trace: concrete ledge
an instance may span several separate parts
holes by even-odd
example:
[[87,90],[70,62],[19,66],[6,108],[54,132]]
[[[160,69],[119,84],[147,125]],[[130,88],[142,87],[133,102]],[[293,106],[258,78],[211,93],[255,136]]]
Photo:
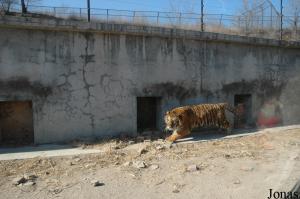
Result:
[[196,31],[172,28],[166,28],[160,27],[148,26],[129,24],[120,24],[106,23],[102,22],[96,23],[92,22],[90,23],[82,21],[75,21],[60,19],[33,18],[31,17],[6,16],[0,16],[0,28],[9,28],[32,29],[44,30],[61,31],[91,32],[95,32],[115,34],[145,35],[153,35],[162,37],[181,38],[200,40],[211,41],[217,41],[224,42],[248,44],[252,45],[271,46],[275,46],[289,48],[300,48],[300,42],[292,41],[282,41],[273,39],[269,39],[225,34]]
[[96,149],[83,149],[79,147],[72,147],[68,145],[58,145],[52,144],[54,145],[42,145],[34,147],[28,146],[29,147],[9,148],[0,148],[0,161],[7,160],[27,159],[32,158],[41,157],[39,158],[48,157],[65,156],[78,155],[87,154],[100,153],[103,151]]

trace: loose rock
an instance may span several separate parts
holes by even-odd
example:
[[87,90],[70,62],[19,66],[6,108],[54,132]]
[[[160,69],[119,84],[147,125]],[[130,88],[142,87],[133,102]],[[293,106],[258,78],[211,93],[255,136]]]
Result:
[[105,183],[102,183],[97,180],[92,180],[91,183],[94,187],[101,186],[105,185],[103,184]]
[[134,163],[133,161],[133,166],[137,168],[146,168],[146,165],[144,161],[135,161]]
[[156,147],[157,150],[161,150],[165,149],[165,146],[160,145]]
[[225,154],[225,156],[224,154],[225,158],[230,158],[232,156],[229,154]]
[[159,165],[154,164],[150,166],[149,169],[154,170],[158,169],[159,167]]
[[125,166],[129,166],[133,163],[129,161],[127,162],[126,162],[122,165]]
[[22,184],[28,181],[23,177],[25,176],[20,176],[22,177],[17,177],[13,179],[12,183],[14,184],[12,185],[17,185]]
[[194,164],[190,165],[185,169],[189,172],[194,172],[198,170],[199,170],[198,166]]
[[179,193],[180,191],[180,187],[181,189],[182,185],[180,185],[176,183],[175,185],[174,183],[173,190],[172,192],[175,193]]
[[148,150],[144,148],[140,148],[138,151],[138,153],[141,154],[139,155],[144,154],[148,152]]
[[26,185],[27,186],[34,185],[35,183],[34,181],[36,180],[37,176],[33,174],[25,174],[22,176],[20,176],[13,179],[13,185],[20,186]]
[[120,149],[120,146],[116,145],[118,146],[113,146],[112,149],[116,150]]
[[243,166],[242,168],[241,166],[241,170],[246,171],[253,171],[255,169],[252,167]]
[[177,189],[175,189],[171,192],[175,193],[179,193],[180,191]]
[[83,167],[88,168],[95,167],[96,165],[96,163],[89,163],[91,164],[87,164]]
[[27,180],[31,180],[31,181],[36,179],[38,177],[36,175],[32,174],[24,174],[24,178]]
[[135,143],[135,141],[132,141],[132,140],[127,143],[130,145],[131,145]]

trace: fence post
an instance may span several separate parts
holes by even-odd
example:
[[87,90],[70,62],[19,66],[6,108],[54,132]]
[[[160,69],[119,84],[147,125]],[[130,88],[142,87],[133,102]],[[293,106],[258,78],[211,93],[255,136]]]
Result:
[[54,15],[55,18],[56,16],[56,7],[53,7]]
[[270,19],[271,30],[273,27],[273,13],[272,9],[273,11],[272,6],[270,11],[271,15],[271,21]]
[[90,22],[90,0],[87,0],[87,5],[88,11],[87,9],[88,14],[87,12],[88,16],[88,22]]
[[262,6],[261,8],[261,12],[262,16],[261,21],[261,27],[263,30],[264,26],[264,10]]
[[201,0],[201,30],[203,33],[204,29],[204,4],[203,0]]
[[294,24],[295,28],[295,40],[299,39],[298,38],[298,32],[297,28],[298,24],[298,16],[296,16]]
[[106,9],[106,21],[108,24],[109,18],[109,9]]
[[181,28],[181,21],[182,13],[180,11],[179,16],[179,25]]
[[136,11],[133,11],[133,22],[134,24],[135,20]]
[[157,26],[159,23],[160,12],[157,12]]
[[283,7],[282,0],[281,0],[280,5],[281,5],[280,18],[280,40],[282,40],[283,26]]

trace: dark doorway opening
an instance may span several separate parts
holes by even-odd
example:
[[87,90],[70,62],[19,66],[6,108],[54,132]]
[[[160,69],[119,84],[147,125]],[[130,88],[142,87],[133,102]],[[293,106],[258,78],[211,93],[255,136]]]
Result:
[[243,94],[239,95],[235,95],[234,98],[234,104],[236,108],[237,106],[240,115],[239,115],[238,119],[236,116],[235,118],[234,127],[237,128],[244,128],[251,127],[252,125],[252,98],[251,94]]
[[33,117],[32,106],[32,101],[6,101],[4,102],[0,102],[0,145],[5,146],[7,145],[10,146],[26,145],[34,143]]
[[158,122],[158,117],[159,109],[158,104],[159,106],[160,98],[158,97],[137,97],[137,128],[138,132],[140,132],[148,130],[157,130],[158,128],[157,124]]

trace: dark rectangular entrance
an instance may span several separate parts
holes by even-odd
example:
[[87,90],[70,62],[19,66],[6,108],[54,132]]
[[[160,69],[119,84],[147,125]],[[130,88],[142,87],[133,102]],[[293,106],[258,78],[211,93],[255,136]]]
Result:
[[6,101],[4,102],[0,102],[0,145],[25,145],[32,144],[34,141],[33,120],[32,103],[31,101]]
[[158,106],[160,98],[156,97],[137,97],[137,128],[138,132],[141,132],[147,130],[157,130],[157,124]]
[[240,114],[239,118],[236,117],[235,120],[234,124],[235,128],[242,128],[251,127],[252,125],[252,98],[251,94],[243,94],[239,95],[235,95],[234,98],[234,103],[235,107],[238,107],[238,110]]

